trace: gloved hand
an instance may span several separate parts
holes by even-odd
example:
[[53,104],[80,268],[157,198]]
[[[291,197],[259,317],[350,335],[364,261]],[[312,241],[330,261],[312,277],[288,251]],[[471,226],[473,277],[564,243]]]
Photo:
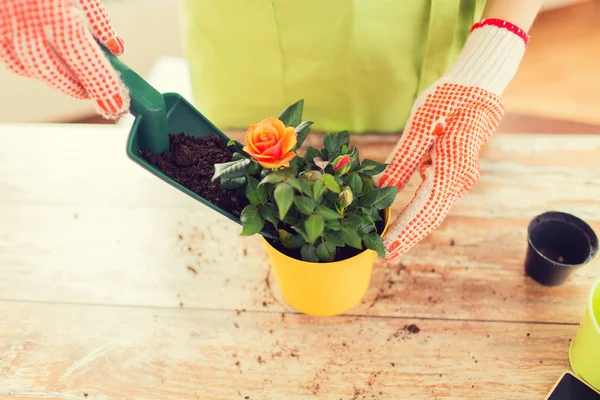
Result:
[[40,80],[72,97],[80,99],[93,99],[96,103],[96,110],[106,119],[116,119],[129,111],[129,95],[118,74],[112,67],[94,38],[116,55],[121,55],[124,50],[124,42],[113,30],[106,11],[99,0],[0,0],[0,59],[9,69],[18,74]]
[[448,213],[477,182],[480,174],[478,159],[481,148],[499,125],[503,112],[500,96],[516,72],[527,46],[528,36],[524,31],[507,22],[495,19],[488,19],[474,25],[462,51],[453,67],[416,100],[404,132],[395,149],[387,160],[388,166],[375,180],[380,187],[395,185],[400,188],[404,187],[416,169],[420,167],[422,182],[412,200],[391,224],[383,239],[386,252],[386,260],[392,260],[403,254],[442,223]]

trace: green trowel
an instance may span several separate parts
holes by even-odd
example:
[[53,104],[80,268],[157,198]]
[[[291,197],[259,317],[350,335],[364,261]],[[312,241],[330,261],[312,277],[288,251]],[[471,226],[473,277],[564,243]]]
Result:
[[[138,150],[147,150],[154,154],[160,154],[169,149],[169,133],[185,133],[195,137],[206,137],[217,134],[226,145],[230,139],[185,99],[177,93],[164,93],[163,95],[106,49],[102,48],[112,65],[121,75],[121,79],[130,91],[130,112],[135,118],[127,140],[126,151],[129,158],[160,179],[198,201],[235,222],[241,225],[240,218],[217,206],[169,177],[138,154]],[[273,234],[264,231],[259,234],[269,238],[275,238]]]

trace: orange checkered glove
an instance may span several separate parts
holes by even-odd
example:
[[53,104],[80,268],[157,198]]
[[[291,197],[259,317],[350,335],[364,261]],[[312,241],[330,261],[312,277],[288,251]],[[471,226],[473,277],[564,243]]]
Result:
[[108,119],[117,119],[129,111],[129,95],[118,74],[113,68],[96,42],[99,41],[115,55],[121,55],[124,50],[124,42],[113,30],[106,11],[99,0],[0,0],[0,60],[11,70],[20,75],[40,80],[72,97],[80,99],[94,99],[99,114]]
[[380,187],[395,185],[400,188],[404,187],[419,166],[422,181],[412,200],[390,226],[383,239],[386,252],[386,260],[392,260],[403,254],[442,223],[448,213],[477,182],[480,174],[478,159],[481,148],[486,143],[500,123],[503,113],[500,96],[516,72],[527,46],[528,36],[524,31],[504,20],[488,19],[474,25],[459,57],[451,69],[416,100],[404,132],[395,149],[388,159],[388,167],[375,180]]

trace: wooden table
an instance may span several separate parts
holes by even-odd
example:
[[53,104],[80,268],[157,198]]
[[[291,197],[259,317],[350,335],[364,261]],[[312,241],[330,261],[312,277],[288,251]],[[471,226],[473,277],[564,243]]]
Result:
[[[441,227],[406,254],[399,263],[377,263],[365,301],[343,316],[317,319],[295,313],[282,302],[259,237],[239,238],[240,227],[158,180],[127,159],[124,152],[126,130],[113,126],[49,125],[0,125],[0,399],[344,399],[542,399],[562,372],[569,369],[568,346],[577,329],[592,281],[600,274],[600,264],[595,262],[578,272],[563,286],[547,289],[523,275],[527,223],[537,214],[552,209],[576,213],[600,230],[600,136],[496,135],[483,151],[481,182],[453,211]],[[394,145],[396,137],[363,137],[354,139],[364,157],[382,160]],[[398,198],[396,210],[409,201],[418,181],[416,176]],[[419,333],[407,332],[406,325],[417,324]]]

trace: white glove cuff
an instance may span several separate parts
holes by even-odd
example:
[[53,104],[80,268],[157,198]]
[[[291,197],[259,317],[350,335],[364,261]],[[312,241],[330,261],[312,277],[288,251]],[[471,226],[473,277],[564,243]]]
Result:
[[466,86],[476,86],[500,96],[513,78],[523,57],[529,38],[525,31],[506,21],[495,19],[487,19],[473,25],[471,32],[457,60],[447,74],[441,79],[445,82],[458,84]]

